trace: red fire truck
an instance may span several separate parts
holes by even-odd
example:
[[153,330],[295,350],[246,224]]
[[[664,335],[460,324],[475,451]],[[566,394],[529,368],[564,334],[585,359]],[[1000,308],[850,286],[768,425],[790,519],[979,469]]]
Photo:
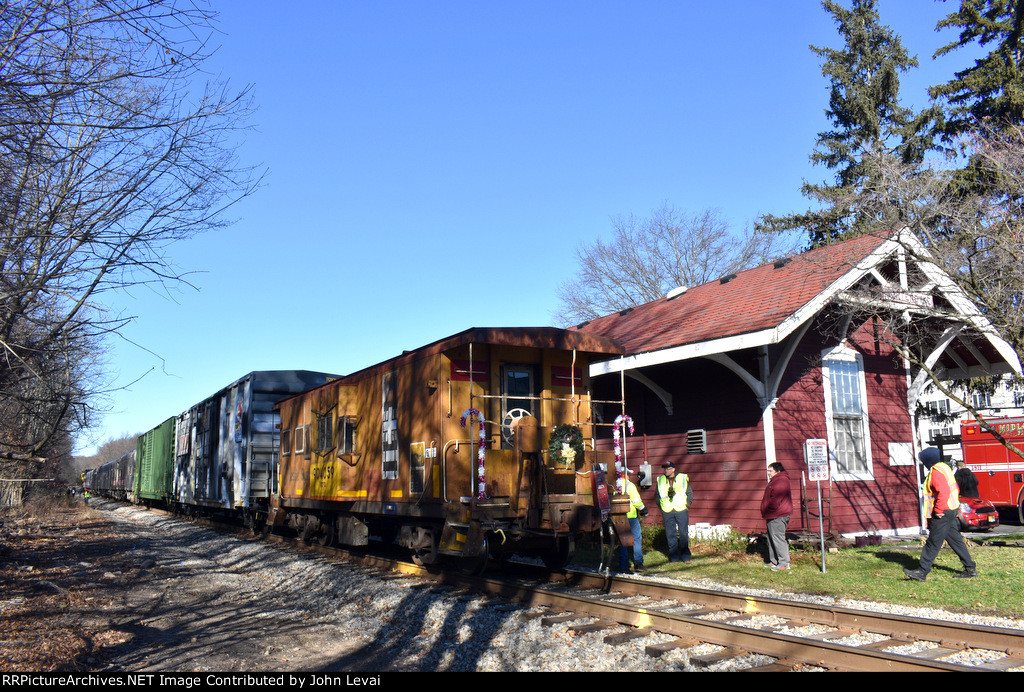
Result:
[[[961,422],[961,440],[964,462],[974,473],[978,480],[978,494],[999,507],[1015,507],[1018,511],[1020,520],[1024,524],[1024,458],[1007,448],[974,419]],[[986,420],[987,424],[996,429],[1000,435],[1018,449],[1024,451],[1024,417],[1007,417]]]

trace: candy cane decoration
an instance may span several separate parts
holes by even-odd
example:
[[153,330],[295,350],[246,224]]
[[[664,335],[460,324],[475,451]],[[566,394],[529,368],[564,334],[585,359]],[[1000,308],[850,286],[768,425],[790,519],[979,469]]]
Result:
[[616,477],[616,489],[619,494],[625,493],[625,475],[621,459],[620,432],[619,434],[620,424],[625,422],[631,435],[634,431],[634,425],[632,419],[628,416],[624,414],[617,417],[614,422],[613,431]]
[[478,499],[486,499],[485,471],[484,461],[485,459],[485,451],[484,446],[486,441],[485,428],[484,426],[485,420],[482,414],[476,409],[470,408],[465,411],[460,420],[461,426],[465,428],[468,420],[475,415],[480,422],[477,473],[479,486]]

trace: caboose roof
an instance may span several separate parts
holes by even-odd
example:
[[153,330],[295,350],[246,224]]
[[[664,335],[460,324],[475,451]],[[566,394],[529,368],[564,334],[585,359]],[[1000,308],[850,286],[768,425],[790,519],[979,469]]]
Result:
[[475,327],[439,340],[339,378],[340,384],[354,383],[370,372],[380,369],[392,369],[406,362],[448,351],[468,344],[472,344],[561,349],[598,357],[618,356],[624,353],[623,346],[609,337],[553,327],[515,327],[509,328]]

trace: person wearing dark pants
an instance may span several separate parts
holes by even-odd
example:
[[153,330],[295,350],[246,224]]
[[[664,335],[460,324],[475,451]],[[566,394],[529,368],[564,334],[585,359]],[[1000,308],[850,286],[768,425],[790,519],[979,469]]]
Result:
[[952,576],[963,578],[977,577],[976,563],[971,557],[959,529],[959,492],[951,467],[943,461],[938,448],[928,447],[919,454],[919,458],[929,471],[924,484],[924,490],[928,520],[928,537],[922,550],[918,568],[912,570],[905,567],[904,572],[908,578],[919,581],[925,581],[943,544],[947,543],[960,560],[964,570]]
[[767,472],[769,480],[764,492],[761,504],[761,513],[767,528],[768,563],[773,571],[784,571],[790,568],[790,559],[786,531],[793,510],[790,478],[781,463],[775,462],[768,466]]
[[627,517],[633,539],[633,547],[620,546],[619,564],[620,572],[629,572],[630,555],[632,557],[634,571],[643,573],[644,569],[644,562],[642,548],[642,532],[641,517],[647,516],[648,512],[642,501],[636,485],[627,477],[625,481],[626,493],[630,503]]
[[663,464],[663,475],[657,479],[657,496],[662,515],[669,551],[669,562],[688,562],[691,558],[688,533],[688,508],[692,502],[693,492],[686,474],[678,473],[674,462],[669,461]]

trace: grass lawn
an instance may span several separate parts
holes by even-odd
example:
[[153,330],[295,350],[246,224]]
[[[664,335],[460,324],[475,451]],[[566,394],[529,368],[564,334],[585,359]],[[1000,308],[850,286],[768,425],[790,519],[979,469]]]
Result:
[[979,576],[972,579],[959,579],[951,576],[963,568],[948,546],[943,547],[926,582],[916,582],[906,578],[902,568],[917,568],[923,540],[913,539],[862,548],[843,548],[824,554],[824,570],[820,548],[791,549],[791,570],[775,573],[764,566],[763,545],[748,544],[746,537],[734,536],[728,540],[691,542],[693,558],[689,563],[669,563],[657,540],[645,540],[645,566],[651,574],[676,575],[694,579],[706,578],[719,583],[823,595],[860,600],[888,602],[918,607],[933,607],[982,615],[1024,618],[1024,547],[990,545],[995,538],[1011,542],[1024,540],[1024,534],[997,536],[984,540],[982,546],[968,539],[968,547],[978,566]]

